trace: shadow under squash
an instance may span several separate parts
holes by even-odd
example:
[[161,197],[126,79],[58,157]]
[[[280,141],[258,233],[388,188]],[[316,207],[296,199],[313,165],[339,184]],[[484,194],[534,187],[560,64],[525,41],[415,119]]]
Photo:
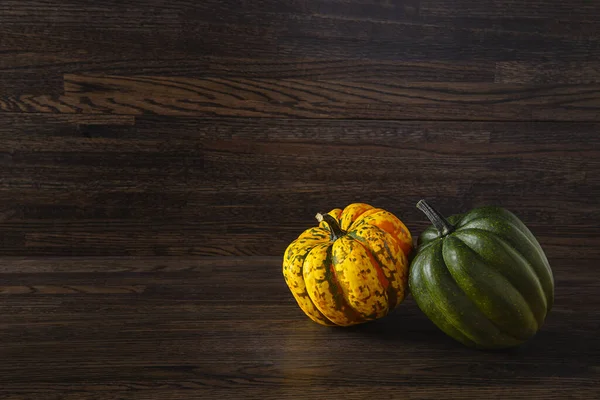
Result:
[[600,358],[600,335],[593,335],[594,330],[589,328],[589,321],[583,326],[578,326],[578,318],[574,315],[567,313],[551,312],[546,321],[537,334],[524,343],[517,347],[505,349],[472,349],[453,339],[434,325],[418,307],[413,299],[409,297],[395,310],[382,319],[363,324],[342,328],[357,335],[388,342],[394,342],[400,345],[426,345],[430,348],[453,350],[462,349],[493,354],[501,354],[509,356],[537,356],[542,357],[547,356],[549,352],[566,362],[591,362]]

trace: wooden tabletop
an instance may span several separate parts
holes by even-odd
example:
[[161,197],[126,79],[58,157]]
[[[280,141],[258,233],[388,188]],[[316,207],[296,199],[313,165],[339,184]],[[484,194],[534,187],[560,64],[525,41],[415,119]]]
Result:
[[388,316],[375,322],[348,328],[325,327],[312,322],[300,311],[282,279],[280,257],[239,257],[153,258],[16,258],[0,260],[0,347],[3,353],[0,368],[0,397],[4,399],[150,399],[227,398],[236,399],[321,398],[325,399],[410,398],[486,398],[595,399],[600,393],[600,272],[596,263],[562,260],[551,263],[556,276],[556,303],[544,326],[534,338],[516,350],[487,352],[468,349],[443,334],[426,318],[410,297]]
[[[201,399],[540,398],[600,399],[600,2],[591,0],[259,0],[143,0],[121,2],[110,0],[1,0],[0,5],[0,399]],[[304,230],[315,225],[315,214],[360,201],[396,213],[416,238],[430,223],[414,205],[423,198],[447,216],[483,205],[503,206],[518,215],[537,237],[549,259],[556,278],[556,304],[538,335],[518,350],[485,353],[464,348],[441,333],[408,298],[394,313],[379,321],[346,329],[325,328],[310,321],[298,308],[283,280],[280,263],[286,246]]]

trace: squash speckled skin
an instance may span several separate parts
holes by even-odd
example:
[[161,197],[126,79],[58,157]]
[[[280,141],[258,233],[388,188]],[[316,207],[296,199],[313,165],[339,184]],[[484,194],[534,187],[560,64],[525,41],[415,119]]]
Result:
[[352,203],[344,209],[335,209],[326,214],[317,214],[319,226],[308,229],[289,245],[284,254],[282,272],[288,286],[299,306],[310,319],[322,325],[339,326],[355,325],[383,317],[403,301],[408,290],[408,257],[413,249],[412,236],[404,224],[390,212],[364,203]]
[[554,300],[554,277],[548,261],[538,241],[521,220],[508,210],[498,207],[480,207],[463,214],[453,215],[446,220],[423,200],[417,205],[430,219],[434,225],[426,229],[418,238],[416,255],[411,264],[409,278],[409,285],[411,293],[420,308],[434,324],[448,335],[467,346],[482,349],[493,349],[515,347],[532,338],[542,326]]

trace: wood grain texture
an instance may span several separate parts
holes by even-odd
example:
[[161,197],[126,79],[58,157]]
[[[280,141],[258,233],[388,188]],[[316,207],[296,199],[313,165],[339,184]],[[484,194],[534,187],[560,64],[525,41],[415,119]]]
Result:
[[[0,395],[7,399],[102,398],[150,399],[167,398],[297,398],[299,393],[333,399],[343,395],[355,400],[375,395],[394,398],[400,393],[420,398],[448,397],[474,400],[484,395],[494,398],[531,396],[552,399],[565,397],[581,399],[594,398],[600,388],[600,340],[595,334],[600,328],[599,302],[594,294],[600,289],[595,263],[582,265],[572,260],[553,264],[556,281],[556,304],[539,334],[523,346],[510,351],[484,352],[470,350],[447,337],[425,318],[410,296],[392,315],[373,323],[345,329],[325,328],[310,321],[298,308],[283,281],[279,257],[223,258],[4,258],[0,259],[0,290],[10,281],[28,290],[0,292],[0,346],[4,358],[0,370]],[[62,290],[36,290],[41,285],[51,285]]]
[[499,83],[509,83],[546,85],[557,84],[575,84],[596,83],[600,81],[600,63],[591,62],[573,63],[556,62],[552,63],[534,63],[512,62],[500,62],[496,64],[496,71],[495,80]]
[[317,80],[224,78],[140,77],[65,75],[65,96],[29,95],[0,97],[0,111],[15,112],[81,113],[131,115],[153,114],[157,115],[292,118],[374,119],[463,120],[554,120],[597,121],[600,110],[600,85],[557,85],[540,87],[510,84],[480,83],[424,82],[412,83],[389,79],[384,83],[363,82],[360,78],[353,80]]
[[[516,211],[542,238],[552,257],[597,257],[600,212],[594,199],[600,191],[598,123],[421,122],[240,119],[215,119],[139,116],[133,126],[126,121],[105,119],[104,125],[86,125],[48,119],[45,114],[3,116],[8,123],[0,123],[0,141],[3,147],[3,184],[0,195],[3,208],[0,226],[5,234],[2,245],[3,254],[73,255],[278,255],[299,232],[314,224],[314,213],[358,201],[369,202],[399,214],[415,233],[424,228],[426,220],[414,206],[421,197],[428,197],[448,214],[461,212],[478,205],[496,203]],[[27,127],[17,131],[11,125]]]
[[[600,3],[592,1],[515,0],[256,0],[132,0],[2,0],[0,8],[0,399],[20,400],[199,399],[395,398],[436,399],[600,399],[599,285],[600,235]],[[556,274],[556,304],[541,332],[525,346],[508,352],[479,352],[465,349],[435,329],[410,298],[385,320],[348,329],[328,329],[310,322],[300,311],[282,280],[280,256],[301,231],[316,224],[314,214],[361,201],[390,210],[403,220],[415,237],[429,224],[414,205],[423,197],[447,216],[492,203],[514,211],[538,237]]]
[[451,15],[457,17],[469,17],[473,16],[486,17],[512,17],[547,18],[560,18],[566,20],[591,20],[600,15],[600,4],[585,0],[576,0],[568,4],[556,1],[534,0],[523,3],[519,3],[508,0],[484,0],[476,3],[465,0],[419,0],[421,15]]
[[598,32],[594,17],[597,7],[592,4],[565,12],[566,4],[547,0],[515,6],[514,2],[502,1],[485,2],[472,8],[464,1],[454,8],[447,0],[422,2],[414,0],[387,2],[341,1],[266,1],[248,2],[211,0],[196,3],[183,0],[166,3],[155,0],[122,4],[112,1],[90,1],[76,0],[64,2],[58,8],[44,1],[4,1],[0,15],[2,30],[0,69],[50,68],[54,71],[128,73],[163,72],[167,75],[206,67],[205,57],[232,57],[264,60],[269,59],[278,64],[283,59],[358,59],[425,62],[450,61],[544,61],[553,60],[592,61],[598,59]]
[[59,73],[55,73],[51,71],[31,71],[2,71],[0,74],[0,91],[3,96],[18,95],[25,93],[32,95],[59,95],[63,93],[64,87],[63,76]]
[[[126,54],[116,59],[103,59],[91,60],[86,55],[60,52],[50,53],[22,53],[15,52],[6,57],[0,59],[0,69],[8,84],[11,76],[23,80],[22,76],[33,75],[54,74],[62,80],[62,74],[105,74],[121,76],[204,77],[272,78],[322,79],[359,79],[365,81],[380,82],[390,78],[402,81],[431,82],[493,82],[495,74],[493,62],[464,61],[450,62],[432,60],[402,61],[338,58],[281,57],[264,59],[254,58],[224,57],[183,55],[166,59],[159,54],[154,57],[143,56],[129,59]],[[37,94],[41,92],[37,91],[25,94]],[[14,82],[11,87],[19,87]]]

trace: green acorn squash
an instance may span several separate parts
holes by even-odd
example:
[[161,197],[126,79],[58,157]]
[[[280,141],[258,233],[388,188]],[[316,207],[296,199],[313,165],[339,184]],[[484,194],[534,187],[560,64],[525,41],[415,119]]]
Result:
[[411,264],[409,272],[409,285],[410,291],[418,306],[436,326],[451,337],[467,346],[482,349],[493,349],[515,347],[532,338],[542,326],[554,302],[554,277],[546,256],[539,243],[531,232],[517,216],[504,208],[487,206],[474,209],[466,213],[454,215],[446,219],[422,199],[416,206],[434,223],[419,235],[417,253]]

